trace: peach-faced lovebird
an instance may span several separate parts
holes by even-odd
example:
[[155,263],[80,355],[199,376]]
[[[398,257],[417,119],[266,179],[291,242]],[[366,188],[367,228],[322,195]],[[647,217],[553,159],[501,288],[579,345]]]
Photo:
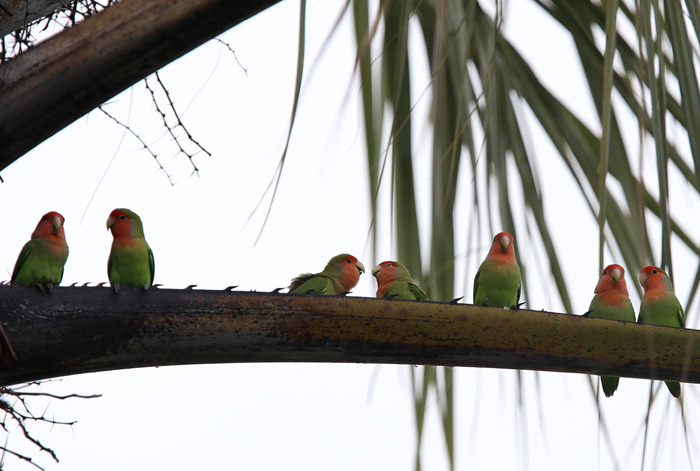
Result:
[[405,300],[428,300],[427,296],[423,290],[413,282],[411,275],[404,265],[395,261],[384,261],[372,269],[372,274],[377,280],[378,286],[376,296],[379,298],[387,298]]
[[145,240],[142,222],[138,215],[127,209],[120,208],[112,211],[107,221],[107,228],[112,231],[113,241],[108,262],[108,275],[110,283],[118,292],[119,286],[142,287],[150,287],[153,283],[155,267],[153,252]]
[[[605,268],[594,291],[594,295],[589,308],[589,316],[594,317],[634,322],[635,318],[634,309],[630,301],[625,279],[624,277],[625,271],[620,265],[614,264]],[[618,387],[619,381],[619,377],[610,377],[602,376],[601,381],[603,390],[606,397],[612,396]]]
[[520,297],[521,283],[521,273],[515,256],[513,238],[511,234],[502,231],[494,237],[490,251],[480,266],[475,278],[473,292],[474,304],[505,307],[516,306]]
[[65,221],[64,217],[56,212],[49,212],[42,217],[31,236],[30,240],[23,247],[16,262],[11,279],[11,283],[24,286],[59,284],[62,279],[65,265],[69,252],[65,237],[63,225]]
[[318,294],[337,295],[349,292],[359,281],[360,274],[364,273],[365,268],[362,263],[358,261],[356,257],[348,254],[341,254],[332,258],[327,264],[322,272],[314,274],[302,274],[292,279],[289,289],[289,293],[300,294]]
[[[658,267],[648,266],[640,270],[639,280],[644,290],[639,312],[638,323],[685,328],[685,315],[682,307],[675,295],[671,280],[665,272]],[[673,396],[678,398],[681,392],[680,383],[666,380],[666,385]]]

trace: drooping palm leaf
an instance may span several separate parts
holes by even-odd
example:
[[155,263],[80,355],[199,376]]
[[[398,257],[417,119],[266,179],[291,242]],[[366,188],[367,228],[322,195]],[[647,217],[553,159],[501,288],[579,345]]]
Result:
[[[495,14],[486,13],[479,1],[426,1],[378,3],[385,27],[382,52],[379,57],[362,57],[371,50],[365,43],[373,39],[358,32],[359,68],[363,87],[371,87],[368,65],[381,61],[382,83],[387,92],[378,97],[363,89],[363,97],[370,167],[377,167],[378,124],[385,106],[392,112],[391,128],[385,131],[392,164],[392,209],[396,214],[397,252],[413,272],[427,280],[432,299],[452,299],[456,273],[462,267],[456,263],[454,250],[457,222],[466,215],[455,215],[456,194],[473,195],[469,237],[484,227],[505,229],[516,234],[525,233],[541,242],[560,299],[567,313],[573,311],[543,202],[541,181],[536,170],[537,152],[530,147],[524,110],[529,109],[560,155],[599,226],[599,264],[603,266],[606,249],[617,255],[633,275],[656,258],[648,234],[652,223],[661,227],[660,264],[672,271],[671,238],[676,238],[700,259],[700,247],[670,214],[668,167],[673,166],[700,195],[700,99],[693,47],[700,33],[700,8],[694,2],[655,2],[641,0],[632,5],[617,1],[602,2],[534,1],[571,34],[588,83],[588,90],[600,117],[602,135],[585,125],[571,108],[552,94],[501,31],[502,7],[497,1]],[[427,157],[412,155],[411,110],[419,99],[431,99],[432,163],[431,190],[427,195],[416,190],[414,159]],[[640,141],[653,138],[657,186],[651,189],[632,164],[636,157],[630,153],[615,109],[626,105],[639,122]],[[415,16],[428,59],[431,81],[429,98],[410,95],[409,61],[414,60],[407,37]],[[668,139],[667,117],[687,131],[692,165],[680,150],[681,143]],[[430,257],[429,272],[422,272],[418,224],[430,224]],[[636,27],[639,47],[631,46],[616,28],[616,18],[624,18]],[[431,201],[429,221],[418,221],[415,200],[427,198]],[[448,412],[442,417],[453,467],[452,420]],[[423,402],[436,376],[424,373],[418,399]],[[471,178],[457,179],[462,157],[471,163]],[[373,195],[383,179],[380,172],[372,172]],[[528,299],[529,267],[523,266],[525,300]],[[667,86],[669,80],[678,83],[680,101]],[[692,284],[688,306],[700,284],[700,274]],[[607,38],[602,47],[594,40],[601,29]],[[419,432],[426,406],[420,402]],[[470,185],[469,192],[459,192],[459,185]],[[623,193],[612,193],[610,187],[619,185]],[[523,208],[528,217],[514,217]],[[661,47],[669,40],[672,48]]]

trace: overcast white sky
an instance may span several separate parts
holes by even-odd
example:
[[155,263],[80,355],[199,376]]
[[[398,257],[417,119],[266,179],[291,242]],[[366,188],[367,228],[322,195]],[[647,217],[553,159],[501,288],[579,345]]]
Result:
[[[90,113],[1,172],[0,193],[4,248],[0,253],[0,279],[9,279],[17,255],[42,214],[52,209],[63,213],[70,252],[63,283],[107,281],[106,266],[111,238],[104,225],[112,208],[127,207],[139,213],[156,259],[156,282],[173,289],[193,284],[216,290],[236,283],[242,289],[269,290],[284,286],[299,272],[319,271],[331,256],[347,251],[359,257],[368,268],[396,254],[386,239],[374,257],[367,244],[370,225],[367,173],[356,80],[351,80],[354,55],[353,27],[346,20],[312,70],[312,66],[344,2],[312,1],[307,9],[307,75],[282,183],[264,234],[255,246],[264,210],[247,222],[273,174],[284,144],[293,96],[299,3],[286,0],[222,35],[248,71],[246,75],[226,48],[213,40],[160,72],[191,134],[213,154],[195,158],[201,176],[192,178],[190,162],[177,153],[161,126],[142,82],[111,100],[106,110],[130,124],[160,155],[160,159],[177,184],[172,187],[151,156],[99,111]],[[78,420],[77,425],[38,432],[40,440],[58,452],[60,465],[32,451],[47,470],[117,470],[186,469],[303,470],[412,469],[414,456],[415,432],[408,366],[312,364],[241,364],[141,369],[72,377],[44,385],[43,391],[104,395],[99,399],[49,403],[49,413],[61,420]],[[457,469],[614,469],[599,431],[598,419],[586,376],[523,372],[523,408],[517,408],[515,371],[457,369]],[[550,176],[544,191],[550,221],[557,220],[556,239],[567,277],[582,282],[571,288],[574,308],[585,312],[597,279],[597,230],[582,201],[562,201],[571,183],[539,129],[532,125],[540,172]],[[510,2],[506,30],[543,80],[595,127],[596,116],[569,38],[528,2]],[[650,382],[623,378],[617,394],[602,405],[615,439],[615,451],[622,469],[641,467],[642,428]],[[676,403],[666,413],[672,418],[662,438],[659,469],[685,469],[688,465]],[[426,425],[425,470],[449,469],[434,402]],[[539,286],[531,286],[531,308],[561,310],[546,275]],[[677,290],[685,300],[694,267],[677,267]],[[458,239],[458,249],[475,267],[488,246],[470,247]],[[667,400],[664,390],[650,420],[655,433],[661,429]],[[365,273],[353,295],[374,296],[375,280]],[[687,412],[697,412],[698,399],[695,387],[683,386]],[[416,124],[417,150],[430,148],[426,124]],[[13,432],[8,445],[30,453],[20,436]],[[460,277],[469,298],[473,270]],[[7,458],[8,469],[34,469]],[[700,455],[696,442],[690,445],[695,462]],[[417,105],[417,116],[427,116],[427,109]],[[429,186],[429,178],[418,178],[418,185]],[[696,437],[695,422],[690,425],[691,440]]]

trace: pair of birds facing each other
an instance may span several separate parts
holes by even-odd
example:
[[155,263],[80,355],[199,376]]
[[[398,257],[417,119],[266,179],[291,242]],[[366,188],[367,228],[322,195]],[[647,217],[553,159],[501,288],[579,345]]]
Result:
[[[355,256],[348,254],[340,254],[329,260],[323,271],[314,274],[308,273],[302,274],[292,279],[289,289],[289,294],[315,294],[338,295],[346,294],[357,285],[360,276],[365,270],[364,266]],[[377,279],[378,286],[377,297],[410,300],[429,300],[422,289],[414,283],[408,270],[399,262],[391,261],[385,261],[373,268],[372,273]]]
[[[507,307],[516,306],[520,295],[521,277],[520,270],[515,257],[512,235],[502,232],[495,236],[489,253],[477,272],[474,285],[474,303],[479,304]],[[322,272],[314,274],[303,274],[293,279],[289,287],[289,292],[293,294],[324,294],[335,295],[347,293],[356,286],[360,276],[364,271],[364,266],[351,254],[340,254],[330,260]],[[396,261],[385,261],[372,268],[372,274],[377,280],[377,297],[404,300],[428,300],[426,293],[413,281],[409,271],[404,265]]]
[[[638,323],[685,328],[685,315],[682,307],[674,293],[672,282],[666,273],[658,267],[648,266],[639,271],[639,280],[644,291],[639,310]],[[594,295],[589,308],[588,316],[623,321],[635,322],[635,312],[630,300],[624,276],[625,271],[620,265],[614,264],[605,268],[594,291]],[[601,376],[601,383],[606,397],[612,396],[618,387],[619,377]],[[671,394],[676,398],[680,397],[681,390],[679,382],[665,381]]]
[[[142,287],[150,287],[153,283],[155,265],[153,254],[144,237],[142,221],[136,213],[127,209],[121,208],[112,211],[107,221],[107,229],[112,231],[113,241],[108,261],[108,275],[110,283],[117,292],[121,286]],[[62,281],[65,265],[69,252],[64,230],[65,218],[57,212],[52,211],[43,215],[30,239],[23,247],[16,262],[11,279],[11,284],[26,286],[50,286],[57,285]]]

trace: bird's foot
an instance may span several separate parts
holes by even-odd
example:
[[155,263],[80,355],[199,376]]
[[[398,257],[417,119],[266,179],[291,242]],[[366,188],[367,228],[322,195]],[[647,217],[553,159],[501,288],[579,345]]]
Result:
[[34,286],[42,293],[46,293],[50,295],[53,287],[53,283],[36,283]]

